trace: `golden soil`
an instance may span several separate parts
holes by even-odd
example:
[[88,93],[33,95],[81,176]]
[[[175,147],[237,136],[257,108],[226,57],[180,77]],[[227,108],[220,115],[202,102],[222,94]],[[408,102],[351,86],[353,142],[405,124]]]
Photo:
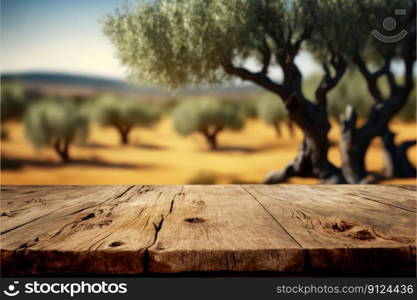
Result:
[[[294,158],[302,137],[301,132],[297,132],[297,138],[290,138],[285,126],[283,126],[283,138],[277,138],[273,129],[260,121],[249,121],[242,132],[225,131],[219,135],[220,151],[208,152],[205,140],[197,134],[184,138],[174,132],[170,119],[164,119],[159,125],[151,129],[136,129],[130,133],[131,146],[120,146],[117,132],[111,128],[91,128],[90,136],[85,146],[75,145],[70,149],[70,153],[75,162],[66,165],[61,163],[51,149],[34,149],[26,139],[21,124],[11,123],[6,125],[10,138],[2,143],[3,168],[1,174],[1,184],[185,184],[202,175],[211,174],[215,179],[215,183],[261,183],[267,173],[273,169],[281,169]],[[382,153],[379,147],[379,141],[375,140],[368,152],[366,161],[369,169],[373,171],[381,171],[383,167]],[[395,122],[390,126],[397,134],[397,142],[416,138],[416,124]],[[337,145],[330,150],[330,159],[335,165],[340,165],[339,149]],[[331,141],[336,144],[339,139],[339,127],[334,123],[330,136]],[[416,183],[415,179],[395,179],[384,183]],[[416,165],[416,147],[412,147],[407,154]],[[291,183],[317,183],[312,179],[292,179]],[[16,168],[6,168],[12,161]]]

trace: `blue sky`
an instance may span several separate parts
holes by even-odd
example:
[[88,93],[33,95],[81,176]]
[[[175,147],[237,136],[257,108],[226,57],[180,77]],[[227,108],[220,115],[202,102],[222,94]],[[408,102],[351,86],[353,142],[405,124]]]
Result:
[[112,47],[101,31],[100,19],[123,3],[122,0],[1,0],[1,58],[0,63],[2,72],[40,70],[78,73],[116,77],[123,77],[125,73],[124,68],[120,66],[116,58]]
[[[102,33],[100,21],[104,16],[123,4],[124,0],[0,0],[1,5],[0,32],[0,72],[44,71],[65,72],[108,77],[122,78],[126,77],[126,69],[119,64],[112,46]],[[322,71],[309,55],[304,52],[297,58],[297,62],[302,72],[306,75]],[[280,79],[280,72],[275,68],[272,72],[272,77]],[[394,70],[401,72],[401,67],[395,65]],[[256,67],[249,62],[248,67]],[[415,70],[417,74],[417,65]]]
[[[126,73],[125,68],[120,65],[115,55],[114,50],[110,43],[102,33],[100,21],[104,16],[123,4],[123,0],[1,0],[0,72],[48,71],[66,72],[108,77],[124,78]],[[307,74],[320,70],[305,53],[299,56],[298,61],[303,73]],[[279,77],[279,71],[274,69],[273,76]]]

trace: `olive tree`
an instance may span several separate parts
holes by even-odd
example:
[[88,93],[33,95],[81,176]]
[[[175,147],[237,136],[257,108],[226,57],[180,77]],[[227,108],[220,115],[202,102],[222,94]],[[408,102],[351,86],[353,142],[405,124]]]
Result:
[[[416,169],[408,159],[406,150],[416,144],[415,140],[396,145],[394,141],[395,135],[389,128],[389,124],[393,117],[405,106],[414,86],[414,78],[413,71],[416,58],[416,2],[412,0],[368,0],[366,1],[355,1],[355,5],[363,11],[368,11],[372,12],[366,19],[362,19],[355,23],[356,28],[362,28],[366,31],[379,30],[387,36],[392,35],[391,28],[395,24],[392,18],[396,9],[402,9],[407,13],[402,16],[396,16],[400,29],[406,30],[407,35],[396,41],[387,42],[370,35],[360,36],[353,41],[354,49],[346,49],[345,53],[356,66],[366,82],[369,94],[374,102],[364,124],[360,126],[357,125],[357,113],[355,108],[351,106],[347,108],[342,124],[342,134],[341,153],[345,178],[351,183],[365,182],[368,174],[365,164],[366,153],[372,140],[378,136],[382,138],[385,162],[385,176],[390,177],[416,177]],[[401,62],[404,68],[403,79],[399,81],[392,67],[395,62]],[[389,16],[391,25],[384,24]],[[384,87],[389,90],[384,94]]]
[[[174,88],[190,85],[223,83],[233,78],[237,78],[254,83],[275,94],[278,102],[282,100],[288,111],[290,119],[302,130],[304,137],[298,156],[284,170],[271,173],[264,182],[271,183],[286,181],[290,176],[317,177],[323,182],[334,183],[345,183],[342,172],[328,160],[328,150],[330,145],[327,137],[330,127],[327,114],[327,95],[337,84],[346,70],[346,62],[340,50],[345,47],[344,43],[333,42],[333,37],[337,37],[339,27],[349,25],[338,19],[338,15],[351,8],[350,1],[316,0],[268,0],[262,1],[246,0],[214,1],[198,0],[187,1],[179,0],[162,0],[158,1],[141,1],[117,10],[106,18],[104,24],[104,31],[116,48],[117,54],[122,63],[129,68],[131,79]],[[302,90],[303,76],[295,60],[300,51],[307,43],[311,43],[313,51],[322,52],[321,59],[324,70],[324,74],[315,94],[315,101],[306,98]],[[271,70],[274,66],[281,68],[283,76],[281,81],[271,76]],[[250,59],[257,61],[259,68],[254,71],[244,64]],[[327,20],[326,26],[319,24],[318,20]],[[362,16],[362,11],[354,11],[353,15]]]
[[150,127],[159,121],[161,115],[159,109],[151,103],[133,99],[119,99],[115,96],[111,95],[105,95],[98,99],[95,105],[95,115],[98,122],[103,126],[109,126],[114,128],[119,132],[121,144],[128,144],[130,131],[135,127]]
[[26,105],[26,98],[25,91],[24,87],[22,83],[18,81],[11,81],[7,80],[2,82],[1,85],[0,111],[1,113],[1,135],[2,139],[7,136],[5,131],[3,127],[5,122],[12,120],[19,120],[24,113]]
[[236,106],[230,103],[214,99],[204,98],[193,100],[188,100],[181,102],[173,112],[172,118],[174,127],[179,134],[186,136],[195,133],[200,133],[206,138],[211,150],[216,150],[218,146],[217,143],[217,135],[225,129],[238,130],[242,129],[244,122],[242,116]]
[[77,140],[81,141],[86,138],[88,131],[88,118],[80,111],[79,107],[70,100],[64,99],[48,99],[41,100],[29,106],[23,118],[26,135],[35,147],[52,147],[63,162],[68,162],[71,160],[69,152],[70,144]]

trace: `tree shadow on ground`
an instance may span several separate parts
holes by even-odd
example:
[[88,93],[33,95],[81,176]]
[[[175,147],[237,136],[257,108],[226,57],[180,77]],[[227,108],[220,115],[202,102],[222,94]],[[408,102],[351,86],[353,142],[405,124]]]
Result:
[[160,145],[159,145],[144,143],[136,143],[131,145],[132,146],[140,149],[153,150],[164,150],[168,148]]
[[238,146],[223,146],[225,147],[220,147],[213,151],[211,152],[237,152],[250,153],[254,153],[260,150],[255,148],[250,147]]
[[79,145],[76,145],[81,148],[98,149],[108,149],[120,147],[128,146],[141,149],[152,150],[162,150],[167,149],[166,147],[158,145],[153,144],[141,143],[135,143],[124,145],[108,145],[97,143],[91,142]]
[[11,158],[5,157],[2,154],[1,161],[1,169],[6,170],[18,170],[26,166],[38,167],[53,168],[59,168],[71,166],[88,167],[111,168],[134,169],[144,169],[153,168],[157,166],[150,164],[141,164],[119,163],[107,162],[96,159],[75,159],[68,163],[58,162],[46,160],[45,161],[39,160],[29,159]]
[[89,143],[79,144],[76,146],[80,148],[99,149],[106,149],[114,147],[115,146],[103,144],[92,142],[87,142]]
[[238,152],[250,154],[258,153],[262,152],[273,151],[281,149],[287,149],[292,148],[292,145],[282,144],[283,145],[271,144],[268,144],[257,147],[239,146],[221,146],[214,150],[205,149],[204,152],[213,152],[211,153],[220,152],[225,152],[223,153],[232,152]]

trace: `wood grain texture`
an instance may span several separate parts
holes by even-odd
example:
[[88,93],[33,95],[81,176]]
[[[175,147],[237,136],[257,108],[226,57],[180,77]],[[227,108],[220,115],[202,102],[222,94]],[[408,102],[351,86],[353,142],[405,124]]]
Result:
[[186,271],[240,271],[309,272],[313,270],[337,272],[366,272],[415,271],[416,253],[415,239],[416,229],[416,186],[293,186],[286,185],[272,186],[249,185],[209,186],[116,186],[1,186],[1,271],[3,276],[38,274],[139,274],[153,272],[172,273]]
[[[355,272],[356,271],[371,271],[380,269],[407,268],[415,266],[416,259],[415,255],[416,215],[410,208],[410,196],[406,190],[382,187],[380,192],[378,187],[368,186],[366,190],[362,185],[356,189],[348,186],[297,186],[284,185],[275,187],[267,186],[249,186],[245,187],[251,195],[285,227],[288,232],[307,252],[309,258],[308,267],[313,269]],[[390,204],[388,200],[389,193],[394,200]],[[402,198],[400,194],[406,194],[407,197]],[[382,193],[386,197],[380,200]]]
[[[74,205],[70,207],[66,206],[28,224],[17,228],[2,235],[2,272],[17,274],[74,273],[122,273],[127,274],[144,272],[143,262],[147,249],[155,240],[157,229],[164,217],[169,212],[172,199],[181,188],[177,186],[104,186],[99,194],[87,194],[85,198],[71,199]],[[108,195],[100,199],[103,193]]]
[[303,250],[271,216],[240,186],[184,186],[183,197],[177,200],[173,207],[173,212],[166,218],[164,225],[159,233],[157,242],[149,249],[150,255],[150,271],[159,272],[204,271],[303,271]]

